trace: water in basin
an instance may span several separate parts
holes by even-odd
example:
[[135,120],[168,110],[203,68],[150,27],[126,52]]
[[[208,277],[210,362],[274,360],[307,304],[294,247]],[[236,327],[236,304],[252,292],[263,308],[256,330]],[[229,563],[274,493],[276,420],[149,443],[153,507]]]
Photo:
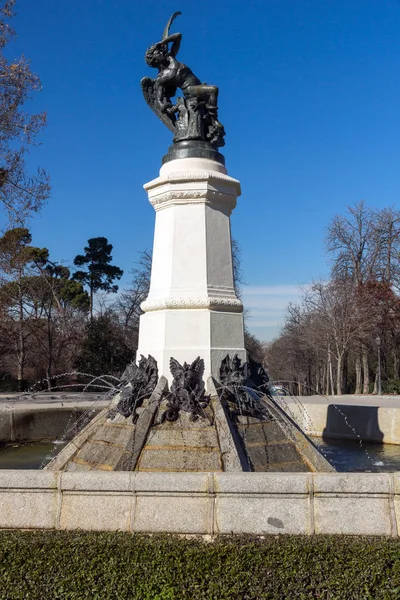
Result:
[[54,442],[49,441],[43,442],[12,443],[6,444],[0,446],[0,469],[40,469],[52,459],[56,452],[60,451],[67,442]]
[[333,440],[335,439],[324,440],[319,437],[311,437],[311,439],[338,472],[393,472],[400,471],[400,445],[386,444],[363,443],[361,447],[359,442],[355,440]]

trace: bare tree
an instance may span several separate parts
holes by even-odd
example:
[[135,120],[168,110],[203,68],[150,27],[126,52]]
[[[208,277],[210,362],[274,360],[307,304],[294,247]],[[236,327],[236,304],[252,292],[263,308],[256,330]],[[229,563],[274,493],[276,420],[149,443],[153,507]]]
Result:
[[31,333],[27,326],[27,316],[24,309],[24,300],[26,292],[26,283],[34,257],[40,253],[39,249],[30,245],[32,240],[29,230],[25,228],[15,228],[6,232],[0,239],[0,265],[1,279],[0,302],[3,319],[3,332],[9,336],[17,364],[17,378],[21,388],[23,383],[27,352],[27,343]]
[[90,303],[88,294],[83,288],[82,284],[71,279],[69,269],[63,266],[55,264],[48,260],[44,263],[35,262],[35,275],[26,280],[25,310],[28,315],[33,313],[35,318],[29,318],[28,326],[40,349],[42,360],[45,365],[45,374],[48,390],[52,388],[52,379],[54,368],[59,362],[61,355],[69,352],[77,337],[77,328],[82,330],[83,320],[89,309]]
[[245,285],[245,281],[242,267],[241,254],[241,248],[238,241],[233,237],[231,241],[232,257],[233,279],[236,296],[240,299],[242,296],[242,286]]
[[[376,226],[377,216],[375,212],[366,206],[364,202],[360,201],[349,207],[346,216],[338,215],[333,218],[328,228],[327,241],[327,249],[331,256],[333,278],[352,281],[355,287],[361,286],[367,281],[376,278],[380,268],[381,249]],[[364,393],[369,393],[369,373],[368,352],[365,345],[361,343],[356,364],[356,388],[357,394],[361,389],[361,366],[362,362],[364,383],[363,388]]]
[[376,234],[379,249],[380,259],[379,264],[378,279],[394,287],[398,290],[400,289],[400,212],[391,207],[379,211],[375,224]]
[[374,316],[368,311],[368,307],[359,301],[357,290],[349,281],[342,281],[334,280],[326,284],[314,284],[310,294],[305,299],[305,304],[308,310],[314,310],[318,316],[317,322],[320,329],[324,330],[329,343],[329,349],[336,359],[336,391],[337,395],[342,395],[343,372],[344,360],[347,353],[358,345],[360,337],[360,330],[369,329],[374,320]]
[[327,250],[331,257],[333,278],[350,280],[357,286],[372,278],[376,277],[378,266],[380,250],[375,226],[376,214],[370,209],[366,207],[365,202],[361,201],[349,207],[347,216],[336,215],[332,220],[329,226],[326,240]]
[[[350,281],[342,280],[326,282],[317,282],[304,292],[301,303],[297,305],[289,305],[284,329],[278,341],[270,345],[267,357],[269,365],[277,345],[279,354],[285,346],[286,362],[290,365],[291,377],[297,381],[299,394],[305,385],[320,392],[342,394],[344,368],[348,353],[356,347],[359,342],[360,316],[363,307],[359,301],[357,291]],[[364,314],[363,327],[368,317]],[[282,338],[286,340],[283,345]]]
[[375,372],[375,392],[377,379],[377,343],[378,339],[382,373],[391,389],[400,392],[400,299],[396,292],[400,289],[400,212],[391,207],[376,212],[361,202],[349,207],[346,216],[337,215],[330,223],[326,240],[332,268],[332,279],[328,282],[315,284],[303,296],[301,303],[297,305],[289,305],[285,326],[279,338],[268,345],[267,358],[273,377],[277,376],[276,368],[297,381],[300,390],[300,381],[312,381],[315,388],[326,393],[340,393],[347,389],[346,378],[349,373],[351,383],[355,381],[355,393],[370,393],[370,370]]
[[37,135],[45,125],[46,119],[46,113],[34,114],[28,114],[22,107],[33,92],[40,90],[41,86],[39,78],[31,72],[29,63],[25,57],[9,61],[4,54],[4,48],[15,36],[15,32],[7,22],[13,15],[15,0],[0,0],[0,199],[11,223],[22,224],[32,212],[37,212],[50,194],[49,179],[44,170],[39,169],[35,175],[29,175],[26,166],[26,156],[35,144]]
[[142,311],[140,305],[146,298],[149,292],[150,284],[152,257],[152,253],[146,250],[139,253],[139,258],[131,272],[132,276],[130,287],[119,294],[119,296],[111,308],[114,313],[116,313],[124,331],[125,343],[135,352],[138,346],[139,320]]
[[1,314],[0,333],[8,338],[8,351],[5,357],[7,363],[11,365],[15,362],[19,387],[23,386],[25,368],[33,363],[40,366],[44,365],[43,369],[50,389],[53,370],[63,354],[63,362],[71,344],[76,338],[77,325],[81,326],[81,317],[86,314],[89,308],[89,298],[81,283],[72,280],[68,268],[50,262],[47,249],[31,246],[31,233],[25,228],[15,228],[6,232],[0,239],[0,310]]

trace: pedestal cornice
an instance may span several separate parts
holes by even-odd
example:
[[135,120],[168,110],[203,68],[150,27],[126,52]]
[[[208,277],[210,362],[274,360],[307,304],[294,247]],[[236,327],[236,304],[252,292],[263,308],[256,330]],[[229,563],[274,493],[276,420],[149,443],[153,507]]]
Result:
[[205,309],[241,313],[243,312],[243,306],[240,300],[232,297],[228,298],[218,297],[168,297],[170,298],[154,299],[146,299],[141,305],[141,309],[145,312],[172,309]]
[[145,191],[149,191],[166,183],[170,182],[179,183],[191,181],[202,182],[206,181],[209,182],[213,181],[217,182],[230,184],[235,189],[231,191],[238,196],[241,194],[241,189],[239,180],[233,178],[228,175],[214,171],[195,171],[191,172],[172,172],[167,175],[160,176],[143,185]]
[[228,195],[218,191],[209,189],[199,190],[180,190],[172,189],[155,195],[149,194],[149,200],[156,211],[164,209],[174,205],[193,204],[209,204],[215,206],[217,203],[224,207],[228,207],[230,212],[236,207],[236,196],[232,195]]
[[187,204],[198,203],[215,205],[216,203],[233,210],[236,205],[236,199],[240,192],[240,182],[224,174],[216,172],[208,172],[200,171],[191,173],[176,172],[156,178],[144,186],[145,189],[148,193],[149,200],[156,211],[178,204]]

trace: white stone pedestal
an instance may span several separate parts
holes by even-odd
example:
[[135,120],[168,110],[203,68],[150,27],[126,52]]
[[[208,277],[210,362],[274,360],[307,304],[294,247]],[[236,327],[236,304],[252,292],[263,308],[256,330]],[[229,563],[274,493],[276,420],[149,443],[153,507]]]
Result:
[[140,319],[138,356],[151,354],[157,361],[160,375],[165,375],[171,383],[169,361],[172,356],[181,362],[192,362],[198,355],[205,360],[204,381],[212,374],[218,379],[221,360],[228,354],[232,355],[238,354],[242,361],[246,360],[243,326],[243,307],[234,292],[231,248],[230,215],[240,191],[240,182],[227,175],[226,167],[210,159],[186,158],[169,161],[161,168],[159,177],[144,186],[156,213],[156,217],[150,290],[147,298],[142,304],[143,314]]

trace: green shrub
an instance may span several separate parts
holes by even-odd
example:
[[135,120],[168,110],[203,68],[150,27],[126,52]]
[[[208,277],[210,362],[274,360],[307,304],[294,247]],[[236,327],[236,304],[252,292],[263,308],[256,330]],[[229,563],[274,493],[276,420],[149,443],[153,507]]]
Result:
[[385,382],[383,382],[383,384],[384,392],[390,394],[400,394],[400,380],[398,379],[390,379]]
[[248,537],[219,538],[210,544],[198,539],[186,539],[169,536],[149,536],[118,533],[17,532],[3,531],[0,535],[0,596],[1,600],[114,599],[167,600],[274,600],[278,599],[371,600],[400,598],[400,541],[393,539],[319,536],[311,537],[289,536],[268,536],[264,540]]
[[27,380],[23,380],[19,381],[11,375],[7,373],[0,373],[0,393],[4,393],[19,392],[27,390],[29,387],[29,383]]

